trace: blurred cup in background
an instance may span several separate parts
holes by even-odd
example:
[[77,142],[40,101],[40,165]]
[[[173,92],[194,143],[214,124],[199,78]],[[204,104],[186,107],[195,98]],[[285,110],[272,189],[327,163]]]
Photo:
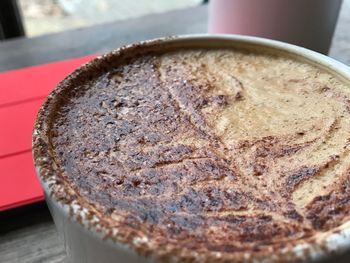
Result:
[[328,53],[336,24],[342,0],[209,0],[209,24],[208,29],[209,33],[216,34],[220,33],[249,35],[278,40],[305,47],[324,54]]

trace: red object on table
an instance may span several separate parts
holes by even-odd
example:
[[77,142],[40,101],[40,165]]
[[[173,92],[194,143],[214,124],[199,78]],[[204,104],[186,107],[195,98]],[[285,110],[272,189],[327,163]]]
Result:
[[97,56],[91,55],[72,59],[0,73],[0,182],[0,211],[2,211],[43,200],[44,196],[40,185],[36,176],[31,153],[31,137],[36,115],[45,98],[48,94],[57,84],[61,80],[67,75],[82,64]]

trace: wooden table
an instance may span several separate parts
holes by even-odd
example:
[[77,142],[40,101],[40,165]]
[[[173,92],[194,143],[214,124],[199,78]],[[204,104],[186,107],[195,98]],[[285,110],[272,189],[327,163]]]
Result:
[[[67,58],[85,55],[98,52],[104,52],[132,42],[170,35],[193,33],[201,33],[206,31],[207,17],[207,6],[198,7],[124,21],[98,25],[92,27],[27,39],[18,39],[0,43],[0,71],[4,71]],[[0,263],[13,262],[27,263],[32,262],[66,262],[63,244],[58,240],[57,233],[45,203],[41,203],[30,207],[5,213],[0,215]],[[330,56],[350,65],[350,31],[350,0],[344,0],[332,47],[330,52]],[[349,257],[337,262],[350,262]]]

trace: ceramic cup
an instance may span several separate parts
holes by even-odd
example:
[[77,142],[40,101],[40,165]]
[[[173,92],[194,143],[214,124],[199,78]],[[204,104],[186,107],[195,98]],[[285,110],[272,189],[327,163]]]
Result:
[[[50,142],[48,128],[46,121],[55,109],[55,98],[60,95],[61,83],[48,97],[38,114],[33,134],[33,153],[36,170],[45,193],[47,203],[52,215],[59,234],[66,249],[68,260],[75,263],[79,262],[90,263],[131,262],[155,262],[152,258],[142,257],[130,248],[127,243],[122,244],[105,237],[108,230],[97,228],[93,223],[94,218],[89,217],[79,203],[74,201],[67,203],[58,198],[56,194],[64,189],[60,187],[57,173],[59,173],[49,152]],[[235,49],[246,48],[271,52],[277,54],[285,54],[298,60],[318,66],[350,84],[350,68],[328,57],[312,51],[296,46],[276,41],[261,38],[233,35],[188,35],[178,37],[159,39],[147,41],[117,49],[82,66],[64,80],[65,84],[74,85],[74,80],[87,71],[91,71],[97,65],[104,62],[106,58],[118,59],[119,54],[134,54],[136,50],[142,52],[172,47],[181,49],[185,47],[202,48],[230,48]],[[350,248],[350,221],[323,234],[311,243],[301,243],[290,249],[276,251],[266,258],[252,259],[256,262],[281,262],[281,259],[289,258],[290,262],[299,261],[306,262],[315,261],[339,254]],[[109,233],[113,233],[119,229],[109,229]]]
[[209,24],[208,31],[213,34],[221,33],[238,34],[256,36],[283,41],[308,48],[324,54],[328,53],[336,24],[342,0],[209,0]]

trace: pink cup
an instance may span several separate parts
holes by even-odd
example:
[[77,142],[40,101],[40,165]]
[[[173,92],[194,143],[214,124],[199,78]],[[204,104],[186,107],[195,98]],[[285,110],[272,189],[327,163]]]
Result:
[[342,0],[209,0],[209,33],[223,33],[249,35],[263,37],[283,41],[301,46],[326,54],[328,53],[339,12],[341,6]]

